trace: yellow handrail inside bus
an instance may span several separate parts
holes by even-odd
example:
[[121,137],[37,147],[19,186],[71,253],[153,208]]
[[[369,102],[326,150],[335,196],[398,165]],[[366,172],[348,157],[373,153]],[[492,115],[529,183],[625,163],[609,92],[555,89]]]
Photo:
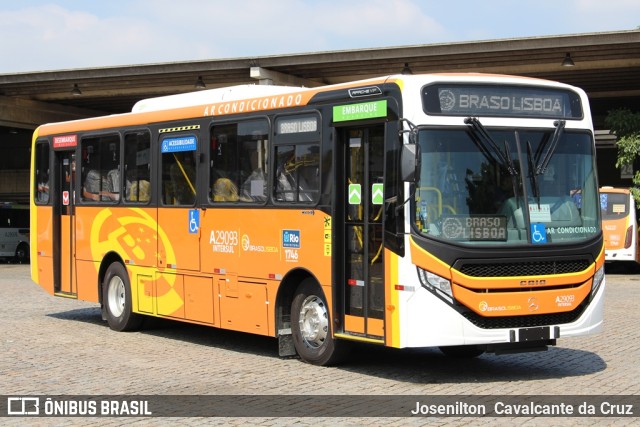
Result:
[[180,161],[175,154],[174,152],[173,154],[174,158],[184,177],[186,182],[187,182],[194,195],[196,194],[196,191],[194,186],[188,176],[183,166]]

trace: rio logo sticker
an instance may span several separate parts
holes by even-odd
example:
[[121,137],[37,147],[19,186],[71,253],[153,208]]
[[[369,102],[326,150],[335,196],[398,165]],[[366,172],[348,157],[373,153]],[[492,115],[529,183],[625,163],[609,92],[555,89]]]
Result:
[[285,248],[300,248],[300,230],[282,230],[282,246]]
[[299,258],[298,251],[301,245],[301,239],[300,230],[282,230],[282,246],[284,249],[285,260],[288,262],[297,262]]

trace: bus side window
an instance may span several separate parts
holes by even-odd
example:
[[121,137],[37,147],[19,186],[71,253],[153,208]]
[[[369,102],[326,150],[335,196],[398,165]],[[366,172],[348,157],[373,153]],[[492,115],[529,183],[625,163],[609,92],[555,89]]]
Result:
[[49,165],[49,145],[46,143],[39,143],[36,145],[35,174],[34,181],[36,184],[34,200],[38,204],[47,204],[49,201],[50,182]]
[[113,203],[120,200],[121,187],[120,180],[120,139],[119,135],[105,135],[86,138],[82,138],[81,142],[82,158],[81,176],[82,178],[82,201],[108,202]]
[[218,125],[211,128],[210,151],[209,199],[213,202],[237,202],[260,203],[265,202],[267,198],[267,182],[266,178],[268,163],[267,159],[268,149],[268,121],[261,118],[234,123]]
[[317,200],[319,195],[319,148],[317,144],[299,144],[297,145],[281,145],[276,148],[276,171],[274,193],[274,197],[276,201],[284,201],[313,202]]
[[150,169],[150,132],[146,131],[133,132],[125,134],[125,149],[124,160],[125,182],[125,201],[135,203],[149,203],[151,196]]

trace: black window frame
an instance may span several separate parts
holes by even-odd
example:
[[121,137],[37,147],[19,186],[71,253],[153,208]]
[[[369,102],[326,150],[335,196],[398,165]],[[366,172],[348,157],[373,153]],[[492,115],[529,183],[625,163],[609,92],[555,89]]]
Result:
[[[122,182],[124,193],[123,203],[127,205],[150,205],[154,199],[154,193],[153,189],[155,188],[154,170],[153,166],[154,162],[152,138],[152,134],[150,130],[146,128],[136,129],[126,130],[123,134],[122,164],[124,181]],[[133,177],[128,167],[128,149],[130,145],[140,141],[134,141],[128,142],[128,137],[133,135],[145,135],[148,139],[148,152],[147,175],[141,172],[144,168],[135,168],[135,179],[129,179]],[[148,181],[148,200],[133,200],[131,198],[131,191],[135,191],[134,188],[138,188],[138,199],[140,194],[140,184],[143,181]],[[143,178],[148,175],[148,180]],[[141,151],[136,150],[136,153],[140,153]],[[139,184],[134,187],[135,182]]]
[[[79,197],[75,199],[82,204],[93,205],[116,205],[122,203],[122,137],[121,132],[110,130],[99,133],[86,134],[81,136],[78,145],[80,157],[76,159],[76,188],[79,188]],[[86,188],[87,177],[92,170],[96,170],[95,160],[90,157],[98,158],[97,170],[100,177],[97,193]],[[89,145],[90,141],[98,140],[97,144],[100,148],[99,153],[95,153],[92,149],[88,149],[94,145]],[[112,179],[115,174],[110,174],[113,170],[117,170],[115,187],[118,191],[113,191],[114,187],[108,184]],[[87,194],[97,194],[97,199],[90,198]],[[106,163],[116,167],[105,168]],[[108,144],[106,151],[102,148]],[[114,196],[108,195],[104,195],[108,192]],[[113,151],[111,144],[115,144]],[[114,139],[114,141],[109,141],[109,139]]]
[[[322,114],[317,110],[307,110],[291,113],[285,113],[274,116],[273,123],[274,134],[272,147],[270,157],[273,163],[271,179],[271,186],[270,197],[274,205],[281,206],[317,206],[322,198],[322,159],[323,155],[322,148]],[[296,154],[300,146],[313,146],[317,147],[317,164],[313,166],[316,169],[317,177],[316,181],[317,185],[315,188],[309,187],[305,189],[292,183],[291,187],[297,189],[294,193],[294,200],[281,200],[278,190],[281,177],[281,168],[278,157],[278,149],[282,147],[292,147]],[[303,119],[306,117],[312,117],[316,118],[316,129],[312,131],[289,132],[285,133],[278,132],[279,124],[281,120],[292,119]],[[313,194],[312,200],[300,200],[302,193]],[[280,193],[286,194],[289,191],[284,191]],[[299,180],[294,183],[298,184]]]
[[[194,207],[198,202],[198,169],[199,149],[200,141],[199,132],[188,131],[184,132],[160,133],[158,140],[157,150],[159,157],[157,163],[159,168],[158,173],[159,198],[158,205],[164,207],[177,207],[175,208]],[[167,203],[165,198],[169,195],[165,193],[165,184],[167,181],[165,174],[170,182],[172,172],[170,166],[168,171],[165,171],[166,158],[164,154],[172,154],[175,160],[180,153],[193,153],[192,158],[193,176],[190,180],[191,186],[185,178],[184,183],[189,190],[193,185],[193,195],[191,203]],[[190,137],[195,138],[195,150],[189,150],[162,152],[163,143],[166,139],[183,138],[188,138]],[[176,178],[190,173],[185,167],[186,165],[179,162],[174,162],[171,164],[179,164],[177,169],[172,170]],[[175,182],[171,182],[171,187],[175,186]],[[175,190],[173,187],[171,191],[176,194]]]
[[[51,173],[51,167],[52,153],[50,141],[47,139],[38,139],[35,144],[33,180],[34,187],[32,188],[34,204],[41,206],[51,205],[52,201],[51,192],[52,188]],[[46,155],[46,159],[41,159],[41,153]],[[46,194],[46,200],[42,200],[43,194]],[[46,171],[44,171],[43,165],[46,165]],[[46,177],[41,177],[46,173]]]
[[[209,137],[209,142],[206,152],[208,172],[206,178],[208,187],[206,200],[209,206],[233,206],[258,207],[265,206],[269,200],[269,176],[271,168],[272,132],[272,122],[269,116],[263,115],[255,115],[229,120],[224,120],[211,122],[208,127]],[[263,165],[266,170],[261,170],[265,179],[263,196],[252,195],[242,191],[259,165],[252,165],[253,158],[242,155],[247,153],[243,149],[251,140],[240,138],[249,134],[239,134],[238,129],[239,125],[249,126],[253,122],[257,123],[262,122],[261,126],[254,127],[258,132],[262,127],[263,133],[255,134],[266,138],[256,140],[256,154],[258,150],[258,141],[263,141],[266,146],[261,149],[264,153]],[[216,129],[235,128],[235,133],[231,132],[226,134],[235,139],[230,143],[235,145],[231,162],[235,163],[235,167],[225,169],[214,163],[213,151],[220,150],[223,144]],[[219,189],[230,191],[233,195],[229,198],[220,194],[216,195],[216,183]]]

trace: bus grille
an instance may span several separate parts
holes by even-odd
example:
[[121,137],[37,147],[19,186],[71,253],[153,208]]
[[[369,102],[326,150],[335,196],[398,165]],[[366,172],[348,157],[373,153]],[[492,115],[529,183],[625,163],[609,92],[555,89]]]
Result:
[[489,317],[484,317],[470,311],[466,311],[462,313],[464,317],[476,326],[483,329],[514,328],[523,328],[543,326],[564,324],[573,322],[582,314],[587,304],[586,300],[574,310],[570,312],[556,313],[539,315],[519,316]]
[[585,270],[590,266],[590,262],[584,259],[561,261],[560,260],[507,263],[464,263],[458,271],[468,276],[475,277],[507,277],[530,276],[536,276],[571,273],[580,272]]

